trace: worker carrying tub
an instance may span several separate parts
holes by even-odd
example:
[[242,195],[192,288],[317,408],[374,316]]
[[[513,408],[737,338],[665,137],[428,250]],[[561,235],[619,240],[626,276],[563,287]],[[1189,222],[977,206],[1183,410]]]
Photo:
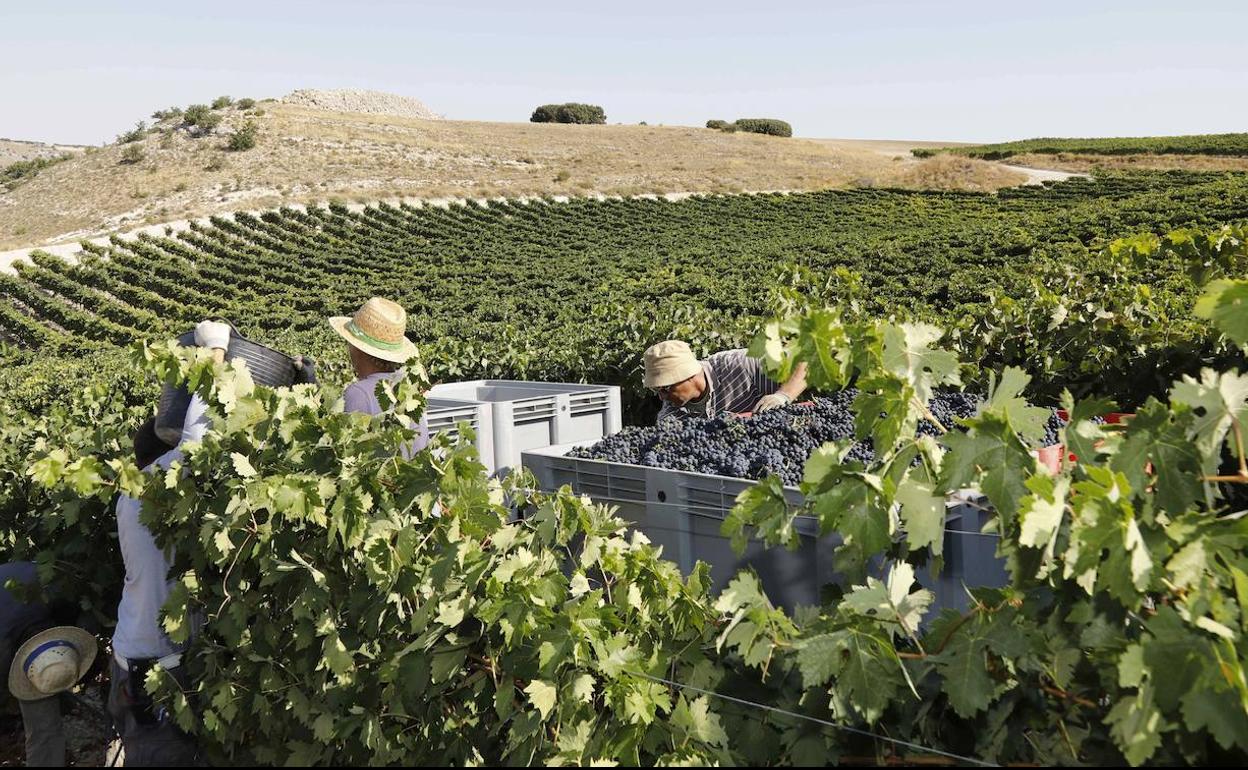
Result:
[[696,358],[688,344],[679,340],[668,340],[651,346],[644,354],[644,385],[658,394],[664,403],[657,419],[684,415],[713,416],[722,412],[759,412],[787,405],[797,399],[806,389],[806,363],[799,363],[788,381],[781,384],[768,378],[759,359],[750,357],[743,348],[718,352],[701,361]]

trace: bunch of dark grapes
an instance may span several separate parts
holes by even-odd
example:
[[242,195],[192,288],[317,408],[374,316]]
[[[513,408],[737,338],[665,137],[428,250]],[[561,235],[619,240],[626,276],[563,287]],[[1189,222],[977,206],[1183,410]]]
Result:
[[[854,430],[852,403],[858,392],[852,388],[807,403],[795,404],[746,417],[722,415],[711,418],[671,417],[652,427],[630,427],[587,448],[574,449],[570,456],[709,474],[754,479],[777,474],[786,486],[800,484],[804,465],[814,449],[830,441],[853,438]],[[929,411],[948,429],[956,425],[956,419],[974,416],[980,401],[973,395],[955,391],[938,392],[929,404]],[[875,458],[870,440],[855,442],[846,459],[867,464]],[[918,427],[919,435],[936,435],[935,425],[923,420]]]
[[[1045,430],[1041,445],[1046,447],[1058,444],[1060,440],[1060,436],[1059,431],[1068,424],[1067,420],[1062,419],[1057,410],[1053,410],[1045,425]],[[1091,422],[1099,424],[1105,424],[1105,419],[1099,416],[1091,418]]]

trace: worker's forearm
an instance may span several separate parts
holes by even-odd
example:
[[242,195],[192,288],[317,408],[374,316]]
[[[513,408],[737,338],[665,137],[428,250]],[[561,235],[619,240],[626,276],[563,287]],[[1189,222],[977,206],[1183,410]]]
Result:
[[788,381],[781,386],[780,390],[793,401],[797,401],[801,395],[805,392],[807,384],[806,378],[807,368],[806,363],[802,362],[797,365],[793,374]]

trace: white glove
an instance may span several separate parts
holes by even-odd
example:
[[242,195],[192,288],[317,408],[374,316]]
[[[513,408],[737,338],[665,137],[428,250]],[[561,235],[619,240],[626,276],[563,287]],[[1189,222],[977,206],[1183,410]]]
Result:
[[228,350],[230,342],[231,331],[229,326],[224,323],[205,320],[199,323],[195,330],[195,341],[197,346],[215,349]]
[[786,394],[780,391],[765,396],[753,407],[753,412],[758,413],[785,406],[791,403],[791,398]]

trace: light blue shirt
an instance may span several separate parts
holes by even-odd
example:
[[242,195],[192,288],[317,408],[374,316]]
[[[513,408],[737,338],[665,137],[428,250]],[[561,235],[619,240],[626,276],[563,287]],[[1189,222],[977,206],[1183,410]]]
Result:
[[[359,380],[347,387],[344,393],[344,411],[351,413],[360,413],[377,416],[383,413],[376,395],[377,386],[384,380],[395,381],[403,376],[402,370],[391,373],[375,373]],[[426,418],[422,416],[417,431],[417,435],[409,449],[404,452],[404,456],[409,458],[426,447],[429,441],[429,432]]]
[[[118,540],[125,567],[125,575],[117,622],[112,642],[114,654],[124,660],[154,659],[173,654],[181,649],[166,636],[160,622],[160,610],[171,593],[172,583],[168,576],[174,554],[171,548],[167,554],[159,548],[151,532],[140,520],[141,501],[121,494],[116,506]],[[183,458],[182,444],[201,441],[209,425],[206,405],[198,396],[194,396],[189,406],[178,446],[158,458],[152,465],[164,469]]]

